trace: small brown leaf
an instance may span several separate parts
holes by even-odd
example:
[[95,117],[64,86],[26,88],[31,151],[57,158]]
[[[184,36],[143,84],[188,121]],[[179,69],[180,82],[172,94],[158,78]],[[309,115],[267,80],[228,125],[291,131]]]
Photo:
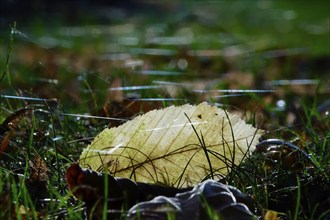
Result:
[[29,114],[33,110],[30,108],[22,108],[9,115],[1,125],[2,128],[7,128],[7,131],[16,128],[16,127],[21,120],[23,118]]
[[34,182],[45,182],[48,180],[47,167],[46,163],[45,162],[40,156],[36,156],[33,161],[33,163],[31,167],[30,180]]
[[[74,196],[79,199],[87,203],[94,203],[100,199],[104,198],[105,184],[104,176],[96,172],[91,171],[87,169],[82,169],[78,164],[74,163],[66,171],[66,178],[68,185],[69,189],[72,191]],[[108,187],[110,190],[109,197],[118,198],[122,197],[121,193],[120,188],[115,180],[109,175],[108,182]]]
[[0,142],[0,159],[2,155],[5,150],[6,150],[10,140],[10,132],[8,132],[4,133],[1,137]]
[[31,113],[32,109],[30,108],[22,108],[9,115],[3,122],[0,126],[0,158],[5,150],[6,150],[10,140],[11,136],[11,131],[15,129],[21,120],[30,113]]
[[[123,204],[127,205],[129,207],[140,201],[145,201],[153,198],[158,195],[173,196],[177,193],[184,192],[192,188],[179,189],[171,187],[153,184],[148,184],[137,182],[133,182],[132,180],[125,178],[116,178],[106,173],[100,173],[87,169],[82,169],[78,164],[74,163],[66,170],[66,178],[69,188],[75,197],[87,203],[87,205],[91,205],[103,199],[106,195],[111,204],[109,207],[120,209]],[[108,195],[105,194],[105,190],[107,186]]]

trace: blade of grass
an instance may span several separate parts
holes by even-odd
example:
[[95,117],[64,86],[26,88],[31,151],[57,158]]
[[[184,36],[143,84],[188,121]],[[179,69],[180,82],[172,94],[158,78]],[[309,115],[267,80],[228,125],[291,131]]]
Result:
[[211,178],[214,179],[213,170],[211,162],[206,148],[205,142],[201,131],[201,137],[199,136],[197,131],[192,122],[186,113],[184,113],[191,125],[198,139],[205,154],[206,158],[208,162],[209,168],[210,168]]
[[13,48],[13,45],[14,37],[13,37],[16,32],[16,22],[14,22],[13,26],[11,27],[10,36],[9,34],[9,39],[8,50],[5,63],[5,69],[4,69],[0,79],[0,83],[1,83],[5,76],[6,75],[7,75],[9,86],[12,87],[12,85],[10,75],[10,71],[9,69],[10,65],[10,61]]
[[294,220],[298,220],[299,213],[299,209],[301,204],[301,189],[300,180],[298,176],[297,177],[297,191],[296,204],[294,216]]
[[109,184],[108,180],[108,176],[106,175],[104,175],[104,199],[103,203],[102,218],[103,220],[107,220],[108,204],[108,191],[109,189],[108,184]]

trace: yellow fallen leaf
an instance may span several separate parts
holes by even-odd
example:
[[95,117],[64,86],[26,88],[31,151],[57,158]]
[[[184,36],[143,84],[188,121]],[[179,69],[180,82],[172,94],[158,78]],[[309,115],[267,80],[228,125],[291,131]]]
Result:
[[267,210],[267,211],[264,217],[265,220],[279,220],[280,218],[278,216],[279,213],[275,211],[271,210]]
[[130,178],[135,181],[153,183],[162,183],[178,187],[184,187],[194,185],[206,178],[213,177],[217,179],[227,174],[233,164],[237,164],[253,150],[263,132],[247,124],[236,115],[229,114],[215,106],[211,106],[204,102],[196,106],[187,104],[177,107],[173,106],[158,110],[153,110],[130,121],[118,127],[103,130],[81,154],[79,162],[81,166],[99,171],[106,171],[115,176]]

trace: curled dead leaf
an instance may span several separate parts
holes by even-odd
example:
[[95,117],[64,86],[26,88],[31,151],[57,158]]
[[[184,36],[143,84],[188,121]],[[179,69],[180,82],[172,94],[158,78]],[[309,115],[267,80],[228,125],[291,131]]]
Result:
[[[139,217],[143,219],[165,219],[171,212],[178,219],[210,219],[215,216],[220,216],[224,219],[253,219],[253,215],[250,211],[253,206],[251,198],[244,194],[234,187],[230,186],[211,180],[204,181],[193,188],[189,187],[180,189],[166,186],[134,182],[126,178],[115,178],[108,174],[95,172],[88,169],[83,169],[77,164],[72,164],[65,173],[69,188],[75,196],[86,203],[88,215],[93,216],[92,220],[102,216],[104,202],[107,201],[108,213],[108,218],[113,219],[125,215],[121,211],[123,208],[128,209],[127,219],[137,219]],[[212,216],[207,210],[212,210]],[[107,190],[108,195],[104,195]]]

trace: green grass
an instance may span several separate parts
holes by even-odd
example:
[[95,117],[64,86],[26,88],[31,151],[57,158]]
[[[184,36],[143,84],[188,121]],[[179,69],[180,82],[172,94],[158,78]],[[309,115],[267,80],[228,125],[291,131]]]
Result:
[[[82,150],[101,130],[116,121],[96,117],[86,118],[84,114],[105,117],[129,118],[138,111],[130,109],[124,114],[127,103],[119,105],[110,101],[115,96],[108,91],[115,79],[120,79],[121,86],[155,86],[157,81],[174,83],[171,87],[124,91],[124,97],[151,98],[163,98],[159,102],[141,101],[139,110],[149,104],[159,108],[174,104],[197,103],[205,100],[221,106],[230,111],[242,113],[247,121],[268,131],[264,138],[279,138],[287,141],[298,139],[298,146],[310,154],[317,167],[315,168],[301,156],[298,169],[286,165],[287,156],[275,161],[270,151],[255,153],[249,157],[223,180],[252,196],[255,204],[254,214],[262,216],[268,208],[282,213],[285,219],[300,219],[321,218],[318,208],[322,199],[321,193],[329,193],[329,177],[330,152],[329,148],[330,124],[329,114],[317,110],[329,97],[329,70],[321,63],[329,61],[329,29],[325,29],[329,21],[326,4],[321,1],[307,5],[284,1],[270,1],[270,5],[259,6],[241,1],[231,3],[224,1],[217,4],[210,3],[200,10],[202,3],[191,5],[183,4],[182,10],[176,13],[171,12],[155,17],[137,14],[130,18],[114,20],[110,26],[115,32],[109,32],[108,25],[97,27],[86,25],[91,23],[85,20],[76,27],[83,34],[65,35],[65,24],[58,21],[50,25],[36,17],[25,23],[10,24],[0,35],[0,124],[14,112],[26,106],[34,110],[30,113],[19,116],[13,125],[1,124],[0,189],[0,219],[39,219],[45,217],[63,216],[67,219],[83,219],[85,209],[82,202],[74,200],[64,178],[66,168],[73,162],[77,161]],[[269,89],[268,83],[283,79],[293,80],[303,78],[321,80],[317,85],[279,85],[270,87],[276,92],[264,93],[240,93],[222,93],[214,94],[194,92],[199,81],[209,89]],[[42,158],[46,165],[48,178],[44,185],[44,198],[31,193],[38,182],[31,181],[32,171],[31,164],[36,157]],[[163,37],[171,36],[192,37],[191,44],[176,44],[148,43],[150,36]],[[223,76],[227,73],[240,72],[253,77],[253,85],[246,85],[228,80]],[[223,51],[232,49],[240,54],[232,57],[218,56],[196,56],[191,54],[197,50]],[[178,76],[164,75],[139,75],[140,70],[155,70],[184,73]],[[281,197],[293,197],[291,210],[283,210]],[[151,47],[154,52],[168,52],[172,55],[146,54]],[[284,100],[286,104],[283,110],[278,110],[277,100]],[[138,43],[134,45],[122,43],[129,38],[134,38]],[[132,61],[143,61],[142,65],[126,67]],[[182,69],[178,64],[179,60],[187,61],[188,65]],[[100,56],[113,52],[117,57],[107,58]],[[308,200],[308,193],[317,193],[316,197]],[[191,84],[185,89],[175,83]],[[105,219],[107,209],[105,205],[101,216]],[[178,100],[168,101],[164,98],[178,98]],[[276,149],[275,154],[280,154],[283,149]],[[5,137],[11,138],[7,146]],[[168,219],[175,219],[170,214]],[[224,96],[219,99],[215,95]],[[65,113],[78,114],[73,116]]]

